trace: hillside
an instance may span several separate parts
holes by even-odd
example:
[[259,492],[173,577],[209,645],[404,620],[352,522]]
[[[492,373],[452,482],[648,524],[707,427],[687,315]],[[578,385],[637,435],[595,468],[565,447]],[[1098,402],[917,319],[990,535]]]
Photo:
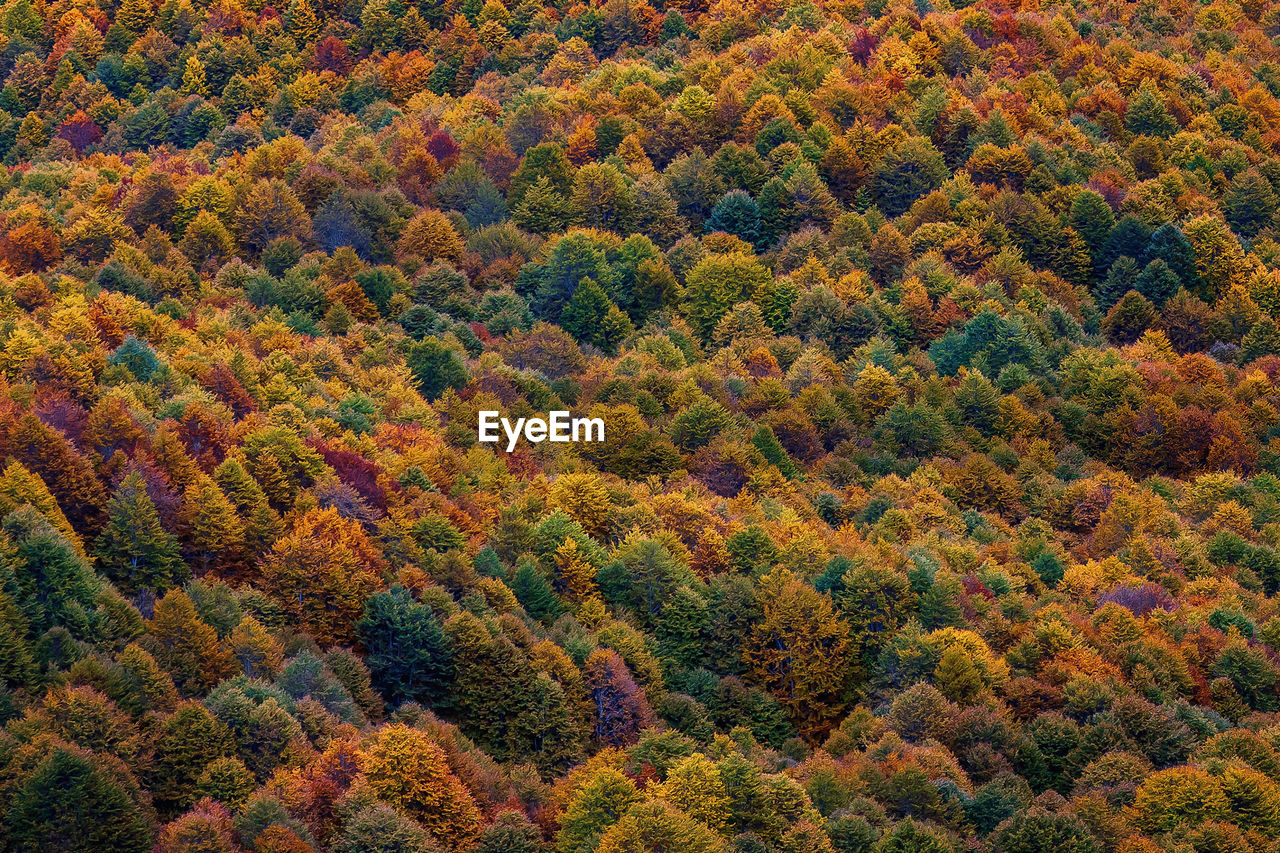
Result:
[[[6,0],[0,17],[0,850],[30,853],[1267,853],[1280,849],[1280,52],[1280,10],[1261,0],[1103,2],[906,0],[603,2],[336,0]],[[559,411],[604,423],[605,441],[480,441],[483,411],[516,421]]]

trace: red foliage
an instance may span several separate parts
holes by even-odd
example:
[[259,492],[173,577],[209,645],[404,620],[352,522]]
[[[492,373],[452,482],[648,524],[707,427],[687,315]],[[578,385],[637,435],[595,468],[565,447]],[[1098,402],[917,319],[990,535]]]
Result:
[[64,139],[71,144],[78,154],[99,141],[102,135],[101,129],[81,110],[79,110],[60,124],[57,133],[58,138]]
[[333,447],[318,439],[312,439],[307,442],[311,447],[321,454],[325,461],[337,474],[342,481],[354,488],[369,505],[383,512],[387,509],[386,491],[378,481],[378,465],[353,452]]
[[238,419],[257,409],[257,403],[226,365],[216,365],[204,378],[202,385],[230,408]]
[[312,69],[319,71],[328,71],[341,75],[347,74],[354,65],[355,61],[345,43],[334,36],[328,36],[317,44],[314,57],[311,64]]

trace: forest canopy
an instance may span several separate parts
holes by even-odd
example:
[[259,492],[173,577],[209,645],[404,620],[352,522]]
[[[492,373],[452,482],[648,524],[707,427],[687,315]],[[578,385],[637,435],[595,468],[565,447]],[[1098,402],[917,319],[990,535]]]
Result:
[[[0,0],[0,849],[17,853],[1169,853],[1272,853],[1280,825],[1280,10],[1262,0],[801,0]],[[605,424],[604,442],[481,443],[479,412],[521,419],[558,410]]]

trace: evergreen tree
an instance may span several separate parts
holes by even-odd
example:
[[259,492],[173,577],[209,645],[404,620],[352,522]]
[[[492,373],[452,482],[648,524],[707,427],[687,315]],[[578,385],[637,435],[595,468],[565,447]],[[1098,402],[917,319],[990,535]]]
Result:
[[125,477],[107,505],[108,523],[94,544],[100,568],[123,592],[131,594],[141,589],[148,589],[160,593],[183,582],[187,573],[185,564],[180,559],[178,541],[161,527],[158,514],[141,475],[135,470]]
[[370,597],[356,628],[357,635],[366,652],[365,658],[375,683],[389,703],[398,704],[405,701],[416,701],[431,707],[440,707],[446,703],[454,673],[452,647],[441,626],[429,607],[414,600],[403,586],[397,584]]
[[[1178,278],[1182,286],[1195,293],[1198,283],[1198,274],[1196,270],[1194,249],[1180,228],[1170,222],[1153,231],[1146,248],[1146,257],[1153,261],[1162,260]],[[1150,294],[1144,294],[1151,298]]]
[[199,703],[187,701],[161,723],[154,742],[155,759],[150,771],[150,788],[160,811],[167,815],[179,814],[196,800],[195,785],[211,762],[234,755],[235,745],[231,731]]
[[1156,258],[1149,262],[1137,279],[1135,289],[1158,309],[1162,308],[1169,299],[1175,294],[1182,285],[1180,278],[1162,258]]
[[1112,264],[1105,279],[1099,286],[1095,293],[1095,298],[1101,310],[1108,311],[1128,293],[1137,288],[1139,275],[1139,268],[1132,257],[1122,256]]
[[579,283],[573,295],[565,306],[561,315],[560,324],[563,328],[581,342],[595,342],[600,330],[601,325],[612,304],[604,290],[592,279],[584,278]]
[[721,198],[713,209],[705,225],[707,232],[722,231],[737,237],[750,244],[755,245],[759,242],[761,235],[761,218],[759,206],[749,194],[741,190],[732,190]]
[[563,687],[546,673],[538,673],[532,680],[520,714],[513,724],[515,741],[526,745],[523,750],[545,776],[552,776],[562,773],[581,759],[580,733],[573,719],[570,704]]
[[1125,125],[1129,131],[1135,134],[1165,138],[1171,137],[1179,128],[1177,121],[1169,112],[1164,100],[1152,82],[1148,80],[1143,83],[1135,97],[1130,100],[1125,116]]
[[1070,212],[1071,225],[1084,241],[1095,263],[1101,261],[1106,242],[1115,223],[1115,216],[1110,206],[1100,194],[1091,190],[1086,190],[1077,194],[1072,201]]
[[512,589],[521,605],[530,616],[540,621],[549,623],[562,612],[561,604],[550,583],[532,562],[523,562],[517,570],[512,582]]
[[420,391],[430,401],[434,401],[449,389],[459,389],[465,386],[469,379],[466,367],[456,353],[447,348],[434,337],[430,337],[414,345],[406,360],[408,366]]
[[540,176],[537,180],[523,195],[519,203],[512,209],[512,217],[522,228],[546,236],[562,231],[569,219],[570,211],[569,203],[553,186],[550,180],[545,176]]
[[1237,176],[1232,182],[1224,200],[1227,220],[1238,234],[1251,238],[1272,223],[1280,206],[1280,200],[1271,183],[1256,170],[1251,169]]
[[941,155],[928,139],[921,137],[911,137],[885,154],[876,170],[871,183],[872,192],[880,208],[886,215],[895,217],[906,211],[916,199],[940,187],[950,174]]
[[57,627],[65,628],[75,637],[87,640],[100,639],[94,635],[99,627],[98,602],[103,591],[102,583],[69,541],[59,533],[32,507],[24,506],[4,517],[3,530],[9,536],[10,548],[3,570],[4,584],[35,636]]
[[5,821],[7,839],[12,849],[40,853],[146,853],[151,849],[153,829],[142,807],[113,775],[88,756],[64,747],[56,747],[38,765],[34,771],[11,795]]

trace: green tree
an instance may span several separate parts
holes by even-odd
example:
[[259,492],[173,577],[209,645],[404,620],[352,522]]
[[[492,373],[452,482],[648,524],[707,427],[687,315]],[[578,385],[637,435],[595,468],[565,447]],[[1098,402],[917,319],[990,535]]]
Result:
[[1169,138],[1180,128],[1176,120],[1170,113],[1163,98],[1152,81],[1148,80],[1143,83],[1138,92],[1130,101],[1125,116],[1125,127],[1134,134],[1164,138]]
[[155,758],[148,775],[149,787],[159,810],[166,815],[180,813],[196,800],[195,786],[210,763],[218,759],[232,757],[236,745],[228,727],[197,702],[187,701],[161,723],[154,739]]
[[177,539],[162,528],[156,508],[147,491],[145,481],[136,470],[126,476],[108,503],[108,523],[95,542],[95,549],[100,568],[123,592],[131,594],[143,588],[161,593],[185,580],[188,571],[180,558]]
[[1251,238],[1272,223],[1280,206],[1280,200],[1270,182],[1254,168],[1235,176],[1224,199],[1227,220],[1238,234]]
[[366,652],[365,658],[375,683],[389,702],[397,704],[406,701],[416,701],[431,707],[440,707],[447,701],[454,672],[452,646],[431,609],[424,604],[414,601],[407,589],[398,584],[371,596],[365,606],[364,614],[356,625],[356,634]]
[[434,401],[450,389],[461,389],[470,381],[466,367],[459,356],[432,336],[415,344],[406,358],[406,362],[421,393],[430,401]]
[[617,823],[639,797],[634,783],[621,772],[613,768],[603,767],[592,772],[590,776],[580,782],[568,800],[561,820],[556,846],[557,853],[570,853],[594,847],[607,829]]
[[151,848],[154,829],[134,795],[116,776],[87,755],[58,746],[41,761],[34,771],[12,794],[6,816],[6,833],[11,849],[41,853],[147,853]]
[[713,254],[698,262],[686,275],[684,310],[695,330],[705,339],[709,339],[717,323],[735,305],[747,299],[771,278],[769,272],[755,257],[744,254]]
[[877,203],[887,216],[897,216],[906,211],[915,200],[940,187],[950,176],[941,153],[925,137],[911,137],[887,152],[876,169],[871,182],[872,191]]
[[1072,201],[1070,212],[1071,225],[1084,241],[1096,263],[1101,260],[1107,240],[1116,221],[1113,210],[1100,194],[1092,190],[1082,190]]
[[1149,262],[1135,282],[1135,289],[1159,310],[1169,301],[1182,285],[1181,279],[1170,267],[1166,261],[1160,258],[1155,258]]
[[634,204],[630,189],[620,172],[612,165],[607,163],[582,166],[574,177],[570,202],[573,220],[578,224],[588,227],[622,232],[628,230],[634,214]]
[[512,217],[522,228],[544,236],[548,236],[563,230],[570,219],[570,205],[563,195],[557,191],[548,177],[543,175],[523,193],[519,203],[512,208]]

